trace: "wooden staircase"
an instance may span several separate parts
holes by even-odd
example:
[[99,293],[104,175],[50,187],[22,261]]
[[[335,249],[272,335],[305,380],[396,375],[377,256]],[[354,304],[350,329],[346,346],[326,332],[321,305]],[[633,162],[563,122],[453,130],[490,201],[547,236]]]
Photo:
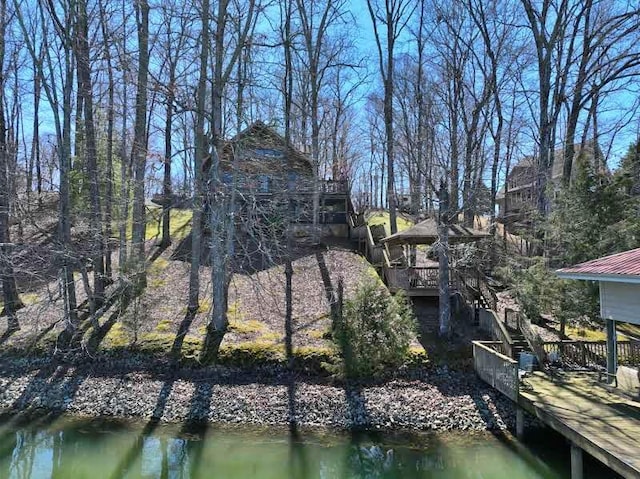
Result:
[[507,309],[501,318],[496,312],[498,301],[497,297],[490,285],[489,279],[479,271],[477,277],[467,286],[476,296],[476,304],[488,312],[493,324],[490,329],[495,339],[503,343],[503,351],[518,362],[522,353],[528,353],[533,355],[539,364],[544,364],[546,360],[546,355],[540,338],[533,330],[528,319],[521,312]]
[[520,355],[523,353],[534,354],[531,348],[524,335],[520,330],[515,330],[510,328],[506,328],[509,333],[512,341],[512,358],[520,362]]

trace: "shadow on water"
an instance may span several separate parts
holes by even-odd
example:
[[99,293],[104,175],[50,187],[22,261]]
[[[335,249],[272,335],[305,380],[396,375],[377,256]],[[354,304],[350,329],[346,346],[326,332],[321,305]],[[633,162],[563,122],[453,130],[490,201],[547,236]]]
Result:
[[182,425],[181,434],[190,434],[192,438],[186,446],[186,456],[188,456],[189,478],[207,477],[202,475],[201,466],[205,449],[205,443],[209,427],[207,422],[211,408],[211,400],[213,392],[213,384],[209,382],[200,381],[195,383],[194,391],[189,404],[188,420]]
[[172,377],[165,380],[158,395],[152,416],[140,432],[136,437],[131,448],[116,465],[109,479],[118,479],[129,473],[141,455],[146,438],[152,435],[158,426],[166,408],[168,399],[172,391],[175,380]]
[[[185,425],[180,429],[156,428],[153,420],[144,426],[120,421],[98,420],[62,420],[55,426],[48,427],[51,421],[26,426],[10,434],[0,434],[0,444],[13,446],[10,462],[0,458],[0,478],[29,479],[44,477],[55,479],[76,479],[88,477],[206,479],[216,477],[238,479],[247,477],[308,479],[312,478],[393,479],[433,478],[444,479],[558,479],[569,477],[569,447],[559,435],[549,431],[540,431],[537,436],[532,434],[523,445],[508,435],[492,436],[486,434],[386,433],[359,431],[345,435],[325,431],[268,429],[254,429],[190,427]],[[618,477],[585,455],[585,478],[593,479]],[[52,471],[50,475],[34,474],[30,471]],[[162,395],[166,395],[170,387],[168,383]],[[159,400],[157,414],[163,407]],[[208,395],[205,389],[200,394]]]
[[310,477],[309,460],[306,446],[297,424],[295,406],[296,402],[295,395],[295,378],[291,375],[288,391],[289,413],[289,435],[288,439],[289,447],[289,460],[288,469],[289,473],[288,477],[295,479],[302,479]]
[[[12,404],[9,410],[17,410],[21,412],[12,414],[5,420],[0,428],[0,477],[8,478],[12,462],[9,458],[16,456],[16,461],[24,460],[22,466],[29,475],[24,475],[25,479],[31,477],[31,470],[33,466],[35,450],[35,431],[54,422],[63,415],[75,394],[87,376],[83,374],[68,374],[70,368],[66,365],[58,365],[54,364],[41,369],[33,376],[20,395]],[[44,412],[40,408],[41,397],[49,394],[64,398],[55,409]],[[26,424],[30,427],[15,432],[11,430]]]

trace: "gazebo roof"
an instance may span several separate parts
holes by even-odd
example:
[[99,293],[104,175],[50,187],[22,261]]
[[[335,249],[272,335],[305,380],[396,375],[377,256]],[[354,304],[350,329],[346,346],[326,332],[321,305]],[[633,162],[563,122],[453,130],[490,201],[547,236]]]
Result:
[[[430,244],[435,242],[438,238],[437,223],[435,219],[430,218],[420,222],[408,229],[394,234],[382,239],[382,242],[390,244]],[[490,236],[490,233],[477,230],[472,228],[468,228],[457,224],[449,225],[449,240],[452,242],[462,242],[475,241]]]

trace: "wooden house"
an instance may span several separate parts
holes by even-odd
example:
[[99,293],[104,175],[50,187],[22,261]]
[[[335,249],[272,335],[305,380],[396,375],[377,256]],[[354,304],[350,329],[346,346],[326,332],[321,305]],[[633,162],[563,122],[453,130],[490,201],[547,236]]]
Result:
[[[266,205],[284,201],[286,194],[291,202],[291,218],[299,235],[303,235],[305,230],[313,223],[313,198],[316,187],[319,194],[319,222],[322,236],[348,236],[349,232],[348,220],[353,211],[347,178],[329,179],[314,180],[313,163],[309,157],[294,147],[287,147],[285,138],[263,122],[257,121],[223,144],[221,158],[221,177],[223,183],[238,192],[245,209],[259,205]],[[206,172],[209,168],[209,159],[203,167]]]
[[[504,187],[497,193],[496,200],[499,210],[497,219],[512,233],[516,233],[520,230],[528,228],[530,224],[532,215],[537,213],[537,180],[538,170],[536,162],[537,158],[533,156],[528,156],[521,159],[508,173]],[[582,147],[576,144],[572,172],[572,179],[576,176],[578,170],[577,166],[579,161],[586,161],[592,164],[603,157],[598,147],[594,148],[593,143],[589,143]],[[549,184],[554,192],[558,191],[563,179],[564,149],[559,149],[554,152]],[[603,163],[599,161],[599,168],[605,168]]]

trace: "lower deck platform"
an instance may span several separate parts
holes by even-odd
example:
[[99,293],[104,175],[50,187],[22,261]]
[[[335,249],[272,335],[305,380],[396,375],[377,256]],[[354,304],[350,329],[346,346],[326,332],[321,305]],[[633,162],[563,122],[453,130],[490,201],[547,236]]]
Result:
[[640,478],[640,402],[629,399],[598,382],[597,373],[570,372],[550,374],[537,372],[520,381],[518,405],[567,438],[572,444],[596,458],[625,478]]

